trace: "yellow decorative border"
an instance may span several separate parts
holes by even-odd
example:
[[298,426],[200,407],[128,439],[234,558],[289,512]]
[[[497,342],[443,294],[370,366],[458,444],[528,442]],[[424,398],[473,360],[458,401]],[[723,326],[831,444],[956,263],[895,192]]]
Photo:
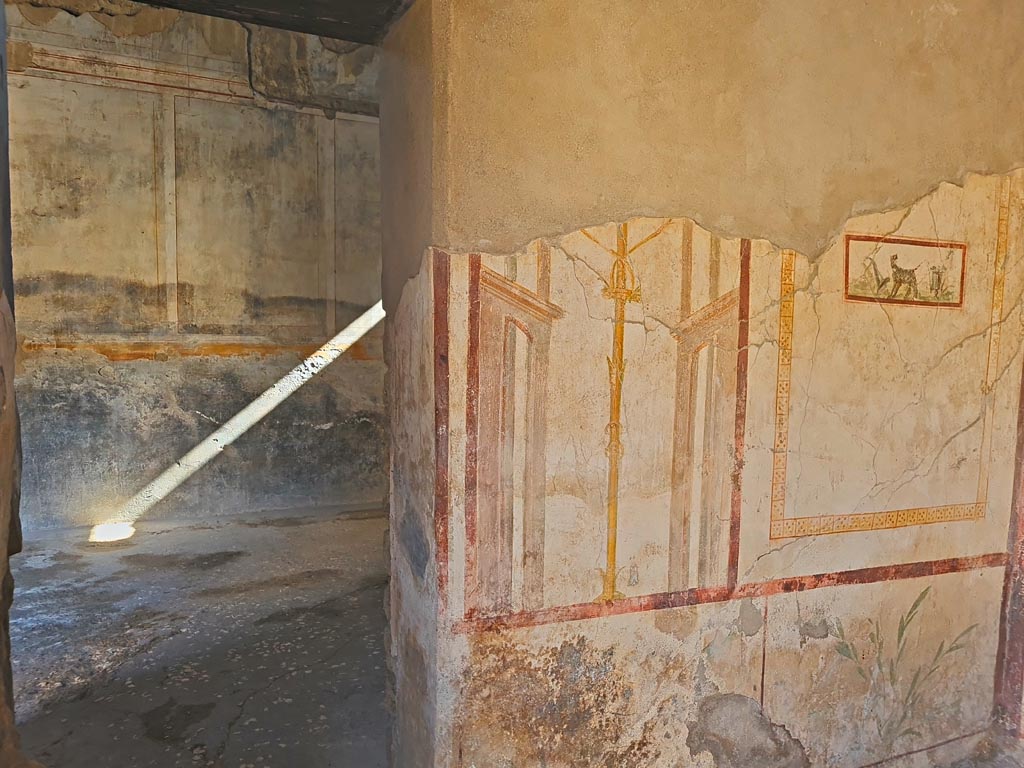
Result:
[[1009,177],[1002,179],[999,198],[997,238],[994,271],[989,345],[985,379],[981,386],[985,402],[977,502],[888,511],[790,518],[785,517],[794,322],[796,252],[784,249],[782,256],[779,311],[779,353],[776,392],[775,431],[770,513],[770,539],[774,540],[816,535],[890,529],[929,524],[982,519],[986,514],[995,401],[993,391],[999,368],[999,351],[1008,247],[1011,181]]

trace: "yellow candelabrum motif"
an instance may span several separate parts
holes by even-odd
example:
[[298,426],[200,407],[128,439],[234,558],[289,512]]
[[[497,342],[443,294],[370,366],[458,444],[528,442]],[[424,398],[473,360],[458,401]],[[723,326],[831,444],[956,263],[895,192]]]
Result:
[[586,230],[581,233],[611,255],[614,259],[610,276],[601,294],[614,302],[613,335],[612,353],[608,360],[610,397],[606,452],[608,461],[606,566],[603,573],[603,590],[594,602],[609,603],[624,596],[617,588],[618,510],[621,460],[624,454],[621,419],[623,386],[626,370],[624,336],[627,303],[641,303],[641,289],[629,259],[631,254],[664,232],[671,222],[670,219],[630,249],[628,242],[628,224],[621,224],[617,230],[617,241],[615,250],[608,249]]
[[627,303],[640,303],[641,295],[634,272],[628,260],[628,224],[621,224],[618,229],[617,244],[610,279],[602,295],[615,302],[612,355],[608,359],[610,394],[607,453],[608,461],[607,521],[607,550],[602,592],[596,602],[609,602],[624,597],[616,588],[617,570],[618,504],[620,464],[624,451],[621,439],[621,420],[622,390],[626,366],[624,355],[624,334]]

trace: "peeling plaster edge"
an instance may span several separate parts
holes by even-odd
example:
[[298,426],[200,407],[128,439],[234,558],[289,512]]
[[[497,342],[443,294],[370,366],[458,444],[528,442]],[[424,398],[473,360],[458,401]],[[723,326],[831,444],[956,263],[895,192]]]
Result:
[[[270,96],[258,86],[255,79],[253,62],[254,58],[253,46],[254,28],[275,29],[261,25],[245,22],[236,22],[244,29],[246,38],[246,77],[255,101],[321,110],[328,119],[336,119],[342,116],[353,118],[367,118],[379,122],[380,103],[363,100],[339,98],[307,101]],[[330,106],[325,102],[331,102],[336,106]],[[306,37],[315,37],[307,34]]]
[[485,239],[478,239],[474,247],[464,248],[451,241],[446,244],[429,244],[420,251],[419,262],[415,272],[407,272],[394,306],[401,304],[405,285],[420,273],[426,255],[433,249],[441,250],[453,257],[466,256],[473,253],[490,256],[503,256],[521,253],[533,243],[541,242],[551,247],[559,248],[559,241],[582,230],[613,226],[638,219],[677,220],[689,220],[715,237],[726,240],[746,239],[755,242],[765,243],[775,252],[790,249],[813,265],[836,245],[853,219],[873,215],[886,215],[905,212],[933,195],[944,186],[950,186],[963,190],[971,178],[996,179],[1024,172],[1024,162],[1011,164],[1005,171],[987,171],[963,170],[953,178],[942,179],[929,186],[923,194],[912,196],[905,202],[894,203],[889,201],[881,205],[854,204],[841,223],[830,231],[822,245],[809,256],[799,249],[792,248],[784,241],[742,231],[729,231],[725,227],[709,225],[707,216],[692,212],[668,214],[645,208],[635,209],[619,218],[593,220],[578,227],[557,232],[546,232],[515,241],[515,246],[508,250],[490,249],[490,242]]
[[454,256],[475,253],[500,256],[520,253],[532,244],[539,241],[553,247],[558,247],[558,241],[582,230],[613,226],[638,219],[675,220],[689,220],[715,237],[725,240],[745,239],[768,244],[773,251],[791,250],[812,264],[820,260],[840,239],[852,220],[866,216],[894,214],[904,212],[935,194],[945,185],[963,190],[970,179],[998,179],[1024,171],[1024,162],[1011,164],[1005,171],[991,171],[963,170],[953,178],[943,179],[927,187],[925,193],[910,196],[908,200],[895,202],[891,201],[875,206],[865,203],[855,203],[844,217],[841,224],[831,230],[819,247],[809,254],[785,241],[749,232],[729,230],[725,227],[711,225],[708,221],[709,217],[696,212],[687,212],[672,214],[657,213],[650,209],[635,209],[621,217],[587,223],[575,228],[553,233],[549,232],[517,241],[515,246],[509,250],[489,250],[489,241],[480,238],[472,248],[465,249],[452,244],[431,246],[445,251]]
[[923,194],[909,196],[909,200],[892,202],[891,200],[877,206],[860,203],[854,204],[847,213],[841,225],[831,230],[823,245],[817,249],[809,259],[811,263],[815,263],[839,241],[850,221],[864,216],[892,214],[899,212],[908,212],[909,209],[937,193],[943,186],[949,186],[963,191],[972,178],[983,179],[1001,179],[1024,171],[1024,162],[1014,162],[1002,171],[987,171],[962,168],[958,174],[951,178],[942,179],[928,187]]

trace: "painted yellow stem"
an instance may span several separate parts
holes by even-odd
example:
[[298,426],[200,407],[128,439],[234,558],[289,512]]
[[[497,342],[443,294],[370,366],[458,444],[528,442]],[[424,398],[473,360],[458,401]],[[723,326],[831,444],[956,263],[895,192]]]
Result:
[[624,329],[627,302],[639,302],[640,295],[633,272],[628,261],[628,226],[624,224],[619,227],[617,247],[610,280],[603,294],[615,302],[612,356],[608,359],[610,391],[607,455],[608,459],[607,528],[606,566],[603,581],[603,590],[596,602],[610,602],[624,596],[616,589],[617,569],[617,545],[619,474],[623,448],[621,440],[621,420],[622,388],[625,371],[624,346]]

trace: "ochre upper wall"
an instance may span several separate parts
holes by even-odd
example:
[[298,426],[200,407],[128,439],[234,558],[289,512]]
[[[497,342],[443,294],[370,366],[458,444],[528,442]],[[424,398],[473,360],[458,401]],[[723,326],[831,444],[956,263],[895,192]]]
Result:
[[[942,181],[960,179],[966,171],[1001,172],[1024,162],[1024,137],[1014,119],[1024,113],[1024,60],[1018,55],[1017,34],[1024,25],[1024,4],[967,0],[909,0],[899,3],[821,3],[814,0],[768,0],[756,3],[725,3],[696,0],[653,0],[640,4],[606,0],[418,0],[433,12],[419,17],[432,23],[434,105],[420,129],[433,133],[433,185],[404,190],[407,195],[433,195],[431,240],[454,249],[508,251],[530,239],[637,215],[686,215],[717,231],[762,238],[811,254],[821,250],[850,214],[896,207],[918,198]],[[392,298],[419,265],[420,250],[389,251],[384,293]],[[402,29],[385,47],[389,56],[415,36]],[[382,111],[394,94],[385,86]]]
[[394,26],[385,44],[380,80],[381,102],[380,143],[389,150],[381,153],[381,216],[389,224],[382,227],[382,250],[391,256],[391,268],[382,277],[383,299],[389,312],[395,309],[399,293],[406,278],[416,274],[421,252],[433,242],[433,180],[434,144],[433,121],[435,110],[436,69],[433,62],[432,11],[429,0],[423,0],[410,9]]

